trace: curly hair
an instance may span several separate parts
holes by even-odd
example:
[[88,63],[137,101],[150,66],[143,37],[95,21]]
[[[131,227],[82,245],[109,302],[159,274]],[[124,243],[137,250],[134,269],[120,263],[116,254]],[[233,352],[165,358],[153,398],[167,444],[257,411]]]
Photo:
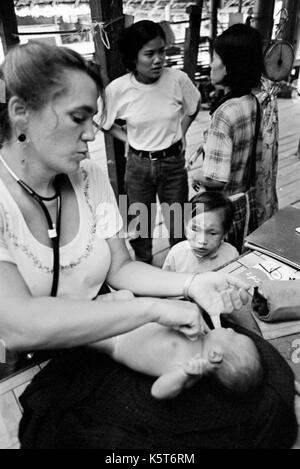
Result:
[[11,126],[9,120],[7,103],[12,96],[18,96],[31,109],[36,111],[41,109],[55,97],[62,95],[66,92],[68,85],[67,72],[71,70],[84,72],[94,81],[104,102],[104,89],[100,72],[100,68],[97,64],[85,60],[81,55],[69,48],[50,45],[36,41],[33,41],[26,44],[14,46],[8,53],[0,69],[0,78],[5,82],[6,104],[0,104],[0,144],[2,145],[4,140],[11,138]]

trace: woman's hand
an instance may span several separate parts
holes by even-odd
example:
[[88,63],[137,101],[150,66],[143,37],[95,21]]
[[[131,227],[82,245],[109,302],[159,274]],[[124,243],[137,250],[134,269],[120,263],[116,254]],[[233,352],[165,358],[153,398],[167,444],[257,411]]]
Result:
[[126,300],[130,300],[134,298],[134,294],[131,291],[123,289],[124,290],[113,291],[113,292],[97,296],[96,301],[115,301]]
[[242,305],[248,303],[249,297],[248,291],[251,286],[233,275],[217,272],[206,272],[205,274],[197,274],[189,288],[189,296],[210,315],[215,326],[216,327],[220,327],[220,319],[219,317],[221,313],[230,313],[235,310],[239,310],[242,306]]
[[199,309],[197,305],[192,303],[180,300],[175,300],[159,299],[155,300],[154,307],[155,319],[157,323],[178,330],[191,340],[196,340],[200,334],[204,334],[210,330],[209,328],[203,319]]
[[191,180],[192,178],[192,186],[195,191],[198,192],[202,185],[202,189],[204,189],[201,182],[202,170],[201,166],[200,168],[195,169],[193,170]]

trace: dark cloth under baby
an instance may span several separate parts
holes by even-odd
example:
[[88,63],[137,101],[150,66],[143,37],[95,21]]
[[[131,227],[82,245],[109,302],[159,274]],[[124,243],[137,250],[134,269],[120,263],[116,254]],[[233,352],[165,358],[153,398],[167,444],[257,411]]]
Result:
[[135,372],[88,348],[70,350],[52,361],[35,377],[20,398],[24,411],[20,426],[19,437],[22,449],[155,449],[159,448],[179,450],[191,448],[204,449],[275,449],[291,447],[296,439],[298,427],[294,410],[294,375],[284,359],[269,343],[257,335],[239,326],[232,326],[239,332],[250,336],[255,342],[260,354],[264,370],[263,386],[247,398],[239,400],[225,395],[223,391],[202,380],[173,399],[158,401],[151,396],[151,387],[155,378]]
[[300,319],[300,280],[289,280],[285,281],[267,280],[262,282],[260,286],[254,288],[254,292],[252,300],[252,307],[255,314],[260,320],[268,322],[298,320]]

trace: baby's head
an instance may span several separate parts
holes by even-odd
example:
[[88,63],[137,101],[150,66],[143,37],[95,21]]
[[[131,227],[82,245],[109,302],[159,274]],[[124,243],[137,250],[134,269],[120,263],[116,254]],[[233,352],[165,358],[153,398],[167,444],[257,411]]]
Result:
[[194,253],[198,257],[209,257],[216,254],[224,237],[231,227],[233,219],[233,208],[230,200],[219,192],[208,191],[203,193],[197,194],[190,200],[190,206],[189,217],[186,224],[186,236]]
[[258,388],[262,381],[263,375],[263,369],[258,351],[252,339],[245,335],[236,332],[231,329],[218,328],[211,331],[204,337],[203,352],[203,357],[207,359],[207,370],[206,374],[214,376],[219,384],[227,391],[236,395],[242,396]]

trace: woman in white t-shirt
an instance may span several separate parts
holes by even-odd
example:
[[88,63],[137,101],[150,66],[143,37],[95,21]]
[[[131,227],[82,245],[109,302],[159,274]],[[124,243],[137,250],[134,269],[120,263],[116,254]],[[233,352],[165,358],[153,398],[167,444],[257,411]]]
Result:
[[[184,238],[183,217],[183,204],[188,201],[188,184],[184,152],[184,138],[188,128],[198,112],[200,105],[200,93],[186,74],[180,70],[164,68],[166,41],[165,34],[160,25],[144,19],[124,30],[119,40],[119,48],[129,73],[112,81],[106,89],[107,97],[107,117],[102,129],[130,145],[126,167],[125,180],[131,216],[137,215],[132,225],[135,229],[134,239],[130,240],[137,259],[148,263],[152,263],[152,239],[155,222],[157,195],[161,204],[164,220],[168,229],[171,247]],[[126,126],[121,127],[115,123],[117,119],[125,120]]]

